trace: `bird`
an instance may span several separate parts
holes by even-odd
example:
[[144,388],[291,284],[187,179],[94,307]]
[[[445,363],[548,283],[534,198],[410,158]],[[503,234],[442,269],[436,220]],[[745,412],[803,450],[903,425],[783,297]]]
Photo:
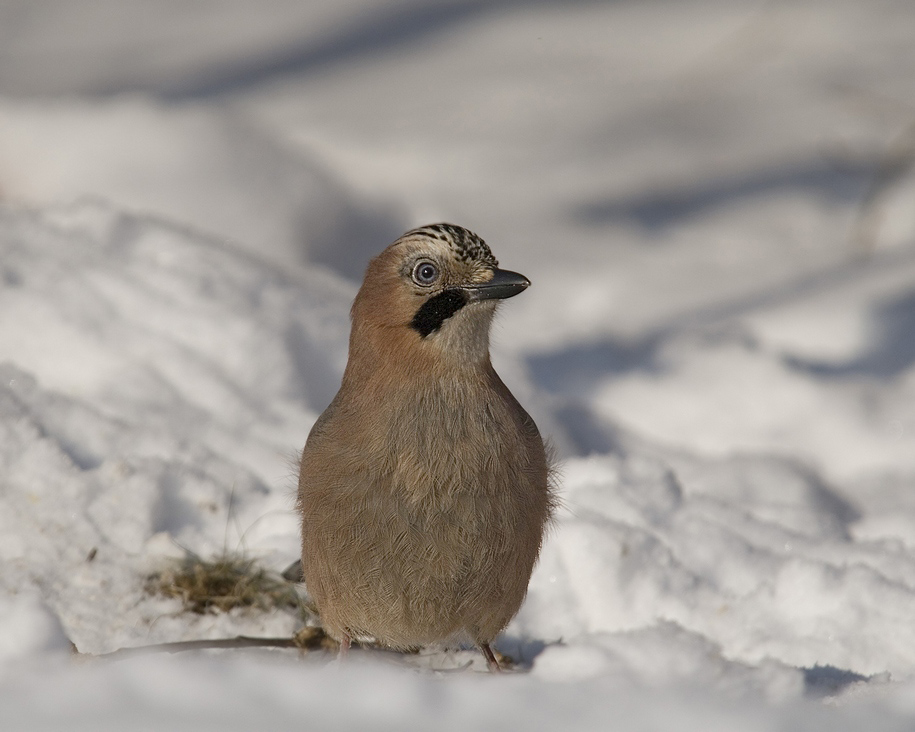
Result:
[[339,641],[341,658],[355,639],[401,650],[469,641],[479,647],[491,672],[502,670],[490,645],[521,607],[554,505],[551,459],[537,426],[495,372],[489,354],[490,328],[499,302],[523,292],[531,283],[523,275],[501,268],[485,241],[464,227],[439,222],[409,231],[371,260],[352,306],[348,360],[337,395],[311,428],[301,455],[297,507],[301,515],[303,576],[327,634]]

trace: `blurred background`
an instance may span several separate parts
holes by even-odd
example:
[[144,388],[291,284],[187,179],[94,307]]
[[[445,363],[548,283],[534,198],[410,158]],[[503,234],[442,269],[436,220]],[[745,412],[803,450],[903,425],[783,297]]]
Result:
[[445,219],[482,234],[505,266],[528,274],[535,287],[504,310],[496,336],[498,360],[566,455],[611,449],[622,431],[712,455],[751,451],[794,455],[848,486],[875,474],[915,475],[915,6],[908,0],[640,0],[479,0],[305,1],[1,0],[0,5],[0,195],[5,204],[38,208],[90,198],[171,222],[221,240],[283,269],[320,268],[355,284],[370,257],[411,226]]

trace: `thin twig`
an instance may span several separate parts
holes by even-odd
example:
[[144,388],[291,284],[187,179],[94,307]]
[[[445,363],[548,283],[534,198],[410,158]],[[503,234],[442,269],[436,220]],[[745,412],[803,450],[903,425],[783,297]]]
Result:
[[292,638],[270,638],[239,636],[234,638],[194,640],[171,642],[124,648],[101,654],[92,654],[80,652],[73,644],[74,653],[81,657],[111,660],[156,653],[175,653],[199,650],[224,649],[236,649],[257,647],[276,648],[294,648],[302,651],[317,650],[333,650],[337,644],[319,627],[308,626],[298,631]]
[[232,649],[256,647],[291,648],[300,648],[293,638],[261,638],[242,636],[227,639],[195,640],[171,642],[123,648],[110,652],[98,654],[90,654],[77,651],[78,655],[82,657],[111,660],[163,652],[168,653],[175,653],[198,650],[219,649]]

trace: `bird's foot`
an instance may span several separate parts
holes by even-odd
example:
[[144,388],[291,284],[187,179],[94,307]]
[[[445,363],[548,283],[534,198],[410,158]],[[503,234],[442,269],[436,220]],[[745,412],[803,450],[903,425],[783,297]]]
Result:
[[493,651],[488,643],[480,643],[479,647],[487,662],[487,665],[491,673],[501,673],[502,669]]

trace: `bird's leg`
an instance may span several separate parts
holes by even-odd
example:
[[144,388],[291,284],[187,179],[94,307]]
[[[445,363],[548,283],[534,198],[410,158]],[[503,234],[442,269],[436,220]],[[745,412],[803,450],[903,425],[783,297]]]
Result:
[[342,663],[348,654],[351,644],[351,637],[347,634],[343,634],[340,643],[338,656],[338,660]]
[[478,644],[481,651],[487,662],[490,673],[500,673],[502,670],[488,642],[482,642]]

